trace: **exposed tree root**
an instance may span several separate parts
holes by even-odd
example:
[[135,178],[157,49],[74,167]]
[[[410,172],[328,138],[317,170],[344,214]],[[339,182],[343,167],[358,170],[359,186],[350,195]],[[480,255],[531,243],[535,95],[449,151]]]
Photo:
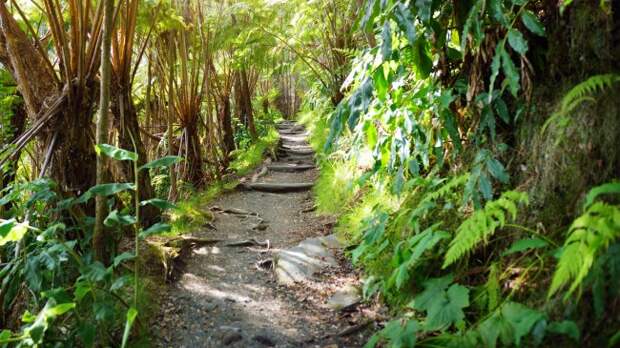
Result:
[[245,184],[244,186],[249,189],[259,191],[265,192],[280,193],[285,193],[303,191],[311,189],[313,187],[313,183],[308,183],[255,183]]
[[303,171],[316,168],[315,167],[315,166],[311,164],[273,164],[266,167],[270,170],[278,172],[290,172]]

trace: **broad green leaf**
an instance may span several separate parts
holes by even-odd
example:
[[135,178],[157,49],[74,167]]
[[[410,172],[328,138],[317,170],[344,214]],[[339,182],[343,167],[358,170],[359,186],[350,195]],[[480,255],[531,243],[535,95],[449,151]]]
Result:
[[620,185],[619,181],[614,183],[609,183],[598,186],[590,190],[587,195],[583,206],[585,210],[592,204],[599,195],[606,194],[620,194]]
[[11,220],[7,220],[0,222],[0,237],[3,237],[7,235],[11,230],[15,224],[17,222],[13,219],[9,219]]
[[521,32],[513,28],[509,30],[508,35],[508,41],[511,47],[517,52],[523,56],[525,56],[526,53],[528,49],[528,45]]
[[421,21],[426,23],[430,21],[432,13],[432,5],[433,1],[431,0],[416,0],[415,5],[418,9],[418,16],[420,17]]
[[121,347],[124,348],[126,347],[130,333],[131,333],[131,328],[138,314],[138,312],[136,308],[132,307],[128,310],[126,317],[126,321],[123,335],[122,339],[122,343]]
[[513,342],[518,347],[521,343],[521,339],[530,332],[534,325],[540,320],[544,319],[544,316],[541,312],[531,309],[524,305],[514,302],[507,302],[502,307],[501,311],[502,315],[513,328],[514,332]]
[[81,195],[74,203],[79,204],[84,203],[96,196],[110,196],[126,190],[135,190],[135,185],[132,183],[110,183],[106,184],[102,184],[91,187],[88,191]]
[[75,308],[77,304],[73,303],[64,303],[55,306],[49,309],[49,315],[53,317],[59,316]]
[[107,156],[116,160],[123,161],[127,160],[132,161],[138,161],[138,156],[136,153],[121,149],[111,145],[105,144],[99,144],[95,146],[96,153],[100,156],[103,154]]
[[177,163],[182,162],[183,158],[179,156],[167,156],[160,158],[147,163],[139,168],[139,170],[150,169],[151,169],[170,166]]
[[509,249],[503,252],[501,256],[506,256],[515,253],[521,252],[526,250],[542,248],[548,246],[548,242],[538,238],[527,238],[514,242]]
[[416,33],[414,21],[411,12],[404,3],[400,2],[395,6],[394,12],[394,19],[401,31],[405,33],[410,45],[414,44],[416,40]]
[[381,34],[382,40],[381,51],[383,58],[383,60],[389,60],[391,56],[392,52],[392,42],[390,22],[386,20],[382,30],[382,36]]
[[485,200],[490,200],[493,198],[492,191],[493,191],[491,182],[487,175],[485,173],[481,173],[480,177],[479,178],[479,188]]
[[130,276],[126,275],[116,278],[110,287],[110,291],[116,291],[122,288],[126,285],[130,283],[132,278]]
[[[13,220],[10,224],[6,224],[0,227],[0,232],[3,234],[0,234],[0,246],[7,244],[5,243],[20,241],[25,235],[28,229],[26,224],[23,223],[15,224]],[[11,226],[9,230],[7,226]]]
[[103,280],[110,272],[106,269],[102,263],[97,261],[90,264],[84,266],[81,270],[82,276],[91,281],[96,282]]
[[496,179],[503,183],[508,183],[509,179],[509,176],[504,167],[499,161],[491,157],[489,157],[486,162],[487,168],[490,174]]
[[12,334],[10,330],[5,329],[0,332],[0,343],[4,343],[4,341],[6,341],[10,338]]
[[501,97],[499,97],[494,100],[494,107],[496,112],[500,117],[506,124],[510,124],[510,116],[507,105]]
[[502,6],[502,0],[490,0],[489,3],[489,10],[491,13],[492,18],[494,19],[504,26],[508,25],[507,24],[506,17],[504,13],[504,10]]
[[92,289],[89,282],[84,281],[79,281],[75,284],[74,297],[75,301],[78,302],[82,300]]
[[464,308],[469,306],[469,290],[461,285],[454,284],[444,293],[437,293],[438,300],[434,301],[432,306],[427,309],[427,318],[424,327],[426,331],[434,331],[444,329],[451,325],[463,321],[464,317],[463,307]]
[[462,150],[462,146],[460,136],[458,130],[456,121],[454,115],[451,110],[445,109],[441,114],[446,130],[451,140],[456,149],[460,152]]
[[503,42],[497,43],[491,65],[491,74],[489,86],[488,99],[488,103],[490,103],[492,99],[493,95],[493,91],[496,79],[497,79],[501,65],[501,59],[502,53],[505,49],[504,48]]
[[104,221],[104,225],[109,227],[124,226],[135,224],[137,221],[135,217],[131,215],[120,214],[117,210],[114,210],[108,214]]
[[575,341],[578,342],[580,338],[580,331],[578,327],[574,321],[569,320],[565,320],[560,322],[553,322],[546,327],[546,331],[557,334],[561,334],[565,335],[569,337]]
[[368,0],[366,3],[366,7],[364,13],[364,15],[361,20],[360,24],[364,31],[368,32],[372,29],[375,17],[376,17],[379,11],[379,0]]
[[539,36],[546,36],[545,28],[539,20],[535,14],[528,10],[525,10],[520,18],[522,22],[528,30],[535,34]]
[[140,206],[152,205],[162,210],[171,209],[177,209],[178,207],[174,204],[170,202],[167,200],[156,198],[152,198],[154,199],[151,199],[140,202]]
[[516,67],[509,54],[508,54],[504,48],[500,53],[502,60],[502,67],[505,77],[504,83],[508,85],[510,91],[513,96],[516,97],[520,88],[520,75]]
[[171,231],[171,227],[169,224],[163,223],[156,223],[140,233],[140,238],[145,238],[149,236],[158,234],[162,233]]
[[420,79],[424,79],[428,77],[431,72],[433,63],[427,46],[427,42],[420,37],[413,46],[413,61],[415,65],[417,74],[418,74]]
[[[389,347],[402,348],[415,347],[416,337],[416,333],[419,329],[419,325],[417,321],[404,319],[396,319],[387,323],[384,329],[379,332],[377,341],[381,339],[389,342]],[[378,342],[374,342],[370,347],[374,346]]]
[[133,252],[125,252],[121,254],[116,256],[113,261],[113,263],[114,267],[118,267],[121,263],[128,260],[131,260],[136,257],[135,256]]
[[387,93],[389,85],[385,77],[384,72],[383,66],[379,66],[373,73],[373,84],[377,93],[377,97],[381,100],[385,100]]
[[502,344],[504,346],[510,346],[513,341],[513,331],[512,327],[500,314],[496,312],[480,324],[477,331],[478,331],[485,347],[492,348],[496,348],[498,338],[501,338]]
[[423,284],[425,290],[417,296],[414,299],[408,306],[415,309],[420,310],[425,310],[433,305],[433,301],[437,301],[437,294],[445,291],[448,287],[453,281],[453,275],[448,275],[441,278],[435,278],[427,280]]

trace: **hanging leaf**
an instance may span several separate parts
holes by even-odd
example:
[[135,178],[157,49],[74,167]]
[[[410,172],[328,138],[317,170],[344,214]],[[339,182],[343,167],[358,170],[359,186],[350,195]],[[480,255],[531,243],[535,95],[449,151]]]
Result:
[[16,242],[21,240],[25,235],[28,229],[27,225],[22,223],[16,224],[14,220],[10,220],[0,225],[0,247],[10,242]]
[[514,97],[516,97],[520,88],[520,77],[519,73],[510,56],[504,49],[500,52],[502,60],[502,66],[505,77],[505,82],[508,86],[511,93]]
[[503,42],[500,42],[496,47],[493,59],[491,65],[491,74],[489,86],[488,99],[487,103],[491,103],[492,99],[495,82],[498,76],[501,65],[501,57],[504,50]]
[[100,156],[103,154],[107,156],[116,160],[123,161],[129,160],[130,161],[138,161],[138,156],[135,152],[131,152],[123,149],[118,148],[114,146],[106,144],[97,144],[95,147],[95,152]]
[[139,168],[139,170],[150,169],[158,168],[163,167],[167,167],[180,162],[184,159],[183,158],[179,156],[166,156],[161,158],[160,158],[147,163]]
[[543,37],[546,35],[545,27],[543,25],[539,20],[535,14],[528,10],[525,10],[520,18],[522,22],[528,30],[537,35]]
[[162,210],[171,209],[176,209],[179,207],[174,204],[170,202],[167,200],[157,198],[153,198],[153,199],[146,200],[140,202],[140,206],[152,205]]
[[556,334],[560,334],[568,336],[576,342],[579,342],[580,336],[580,331],[578,327],[574,321],[569,320],[565,320],[560,322],[553,322],[546,327],[546,331]]
[[143,239],[153,235],[169,232],[171,230],[171,226],[169,224],[163,223],[156,223],[140,233],[139,236]]
[[116,256],[113,261],[113,264],[114,268],[118,267],[119,265],[125,261],[134,259],[135,257],[134,253],[132,252],[125,252],[121,254]]
[[432,5],[433,1],[431,0],[416,0],[415,3],[416,8],[417,7],[418,11],[418,15],[420,18],[422,22],[427,23],[430,21],[432,12]]
[[526,53],[528,49],[528,45],[521,32],[513,28],[509,30],[508,35],[508,41],[511,47],[517,52],[523,56],[525,56]]
[[416,40],[416,33],[414,21],[413,17],[410,11],[404,3],[400,2],[396,6],[394,10],[394,19],[401,31],[405,33],[410,45],[414,44]]
[[390,22],[389,21],[385,21],[382,31],[382,36],[381,34],[382,40],[381,51],[383,58],[383,60],[389,60],[391,56],[392,52],[392,42]]
[[135,217],[131,215],[119,214],[118,210],[114,210],[108,214],[104,221],[104,225],[110,227],[125,226],[135,224],[137,221]]
[[510,248],[502,253],[502,256],[506,256],[511,254],[520,252],[528,250],[535,249],[543,248],[548,246],[548,242],[538,238],[525,238],[527,239],[522,239],[513,243]]
[[427,46],[427,42],[423,39],[419,38],[414,45],[413,50],[413,61],[420,79],[424,79],[428,77],[432,71],[432,67],[433,63]]
[[109,183],[107,184],[102,184],[91,187],[91,188],[76,200],[73,203],[78,204],[84,203],[96,196],[110,196],[126,190],[135,190],[135,185],[132,183]]

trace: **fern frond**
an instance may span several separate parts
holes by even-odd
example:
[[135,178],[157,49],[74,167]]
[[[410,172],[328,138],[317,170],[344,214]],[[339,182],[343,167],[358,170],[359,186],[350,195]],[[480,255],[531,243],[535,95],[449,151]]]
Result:
[[620,207],[611,205],[601,202],[596,202],[589,207],[584,214],[575,219],[569,230],[569,235],[565,242],[562,253],[549,290],[549,297],[570,283],[570,286],[564,298],[571,295],[580,285],[588,274],[597,256],[607,249],[610,243],[620,237]]
[[529,204],[527,194],[516,191],[509,191],[502,194],[497,200],[488,202],[484,208],[475,212],[458,227],[455,238],[453,239],[445,256],[444,261],[443,268],[445,268],[453,263],[475,248],[478,244],[487,242],[489,237],[493,235],[496,229],[505,225],[507,218],[507,213],[512,220],[516,219],[518,203]]
[[466,184],[469,178],[469,173],[467,173],[453,178],[439,188],[429,193],[424,197],[424,201],[435,201],[446,196],[451,193],[457,188]]
[[615,74],[604,74],[602,75],[595,75],[580,83],[575,86],[562,98],[561,105],[561,109],[568,111],[569,106],[576,106],[574,102],[579,99],[590,96],[603,90],[612,87],[614,83],[620,82],[620,76]]
[[551,115],[544,124],[541,130],[543,134],[550,124],[559,120],[565,123],[569,122],[567,115],[583,102],[586,101],[594,102],[595,100],[592,95],[611,87],[616,83],[620,82],[620,75],[614,74],[605,74],[601,75],[595,75],[576,85],[562,98],[558,110]]

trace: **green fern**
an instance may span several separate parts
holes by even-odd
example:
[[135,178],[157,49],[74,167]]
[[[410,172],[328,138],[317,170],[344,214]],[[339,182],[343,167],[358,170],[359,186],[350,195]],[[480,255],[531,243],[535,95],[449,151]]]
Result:
[[520,203],[528,204],[528,197],[524,192],[510,191],[504,193],[496,200],[487,203],[484,208],[475,212],[458,227],[456,235],[450,244],[449,248],[445,256],[443,268],[445,268],[453,263],[475,248],[478,244],[487,242],[489,237],[493,235],[496,229],[505,225],[507,213],[514,221],[517,213],[517,205]]
[[455,189],[466,184],[469,178],[470,173],[468,173],[455,177],[450,180],[437,189],[429,193],[424,197],[423,201],[430,201],[434,202],[454,192]]
[[570,120],[567,115],[583,102],[588,101],[595,102],[593,95],[611,87],[616,83],[620,82],[620,75],[612,74],[594,75],[593,76],[573,87],[563,98],[559,106],[559,110],[553,113],[545,123],[542,128],[542,133],[544,133],[547,128],[551,123],[556,122],[564,127],[570,122]]
[[620,183],[603,185],[591,190],[585,205],[585,212],[574,221],[569,229],[567,238],[564,244],[563,250],[556,269],[548,295],[551,296],[570,283],[570,286],[565,296],[566,299],[578,288],[588,274],[597,257],[603,253],[613,241],[620,237],[620,207],[601,202],[591,203],[595,196],[604,193],[617,193]]

